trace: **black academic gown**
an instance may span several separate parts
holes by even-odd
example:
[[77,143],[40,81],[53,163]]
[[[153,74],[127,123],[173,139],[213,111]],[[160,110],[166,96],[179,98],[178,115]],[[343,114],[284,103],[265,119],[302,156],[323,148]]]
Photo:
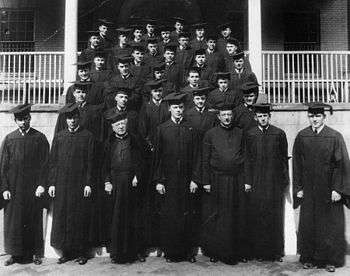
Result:
[[153,179],[155,184],[160,183],[165,186],[166,193],[159,196],[160,200],[160,233],[161,245],[166,257],[174,261],[180,261],[194,255],[193,247],[197,245],[194,226],[196,220],[196,216],[194,202],[195,195],[191,194],[189,188],[191,180],[199,184],[198,169],[198,136],[196,130],[190,126],[190,124],[183,119],[178,125],[170,119],[158,127],[156,136],[155,171]]
[[214,72],[226,72],[225,67],[225,61],[223,55],[217,51],[216,50],[213,52],[212,53],[207,50],[206,51],[206,57],[207,63],[209,67],[213,68]]
[[56,190],[53,202],[53,215],[51,237],[51,244],[54,248],[62,250],[65,254],[75,252],[79,255],[86,254],[86,250],[91,246],[89,239],[89,232],[91,228],[92,220],[93,196],[88,197],[84,197],[84,186],[90,186],[93,192],[95,188],[95,181],[93,173],[94,155],[94,141],[93,134],[87,130],[80,127],[76,132],[71,132],[67,129],[60,131],[54,138],[50,155],[50,162],[48,186],[55,186]]
[[238,106],[242,101],[242,99],[239,94],[235,91],[229,88],[224,92],[220,91],[217,87],[209,93],[207,101],[210,108],[215,108],[219,105],[224,104],[230,104],[234,106]]
[[91,70],[91,72],[90,77],[93,82],[97,83],[102,82],[102,83],[109,80],[113,77],[114,73],[110,70],[105,69],[101,70],[96,70],[96,68],[95,68]]
[[[301,256],[300,262],[313,262],[338,266],[343,266],[345,261],[346,244],[344,230],[345,232],[344,211],[343,204],[348,202],[348,198],[350,194],[350,166],[349,159],[345,143],[341,134],[328,126],[324,126],[320,133],[316,134],[312,131],[311,127],[307,127],[299,132],[296,138],[293,149],[293,185],[294,201],[295,207],[300,206],[300,219],[298,231],[298,249]],[[342,200],[333,204],[331,200],[331,195],[333,189],[342,195]],[[304,195],[303,199],[299,199],[295,196],[299,191],[303,191]]]
[[241,90],[242,83],[243,84],[248,82],[252,82],[257,83],[257,79],[254,73],[244,68],[243,67],[241,72],[237,72],[234,68],[232,72],[231,70],[230,88],[238,93],[239,93],[241,98],[243,97]]
[[190,41],[190,45],[192,49],[197,50],[201,49],[205,49],[207,48],[206,39],[199,40],[196,38],[194,38],[194,39]]
[[7,254],[15,256],[33,256],[34,254],[42,257],[44,252],[43,233],[43,222],[44,194],[39,199],[35,195],[36,187],[41,186],[46,187],[49,149],[49,144],[44,134],[30,127],[30,131],[23,136],[18,129],[12,132],[6,136],[2,145],[0,164],[1,186],[1,198],[4,191],[10,191],[11,197],[10,201],[5,201],[4,214],[4,249]]
[[206,106],[202,112],[201,112],[195,107],[193,107],[185,111],[185,117],[192,127],[193,127],[198,131],[200,139],[201,140],[203,139],[204,135],[207,131],[215,126],[217,122],[217,117],[215,113],[210,111],[209,112]]
[[122,47],[121,48],[119,44],[117,44],[110,49],[109,54],[107,60],[107,69],[111,70],[114,72],[118,72],[117,66],[118,62],[118,57],[121,56],[130,56],[131,52],[132,54],[132,49],[130,45],[128,44]]
[[237,127],[225,128],[221,126],[217,126],[208,131],[204,136],[203,145],[202,168],[202,185],[211,185],[211,193],[203,192],[202,201],[201,246],[205,255],[216,258],[228,264],[235,264],[241,257],[245,257],[246,253],[244,249],[246,239],[244,235],[246,215],[244,207],[241,203],[244,197],[243,170],[244,153],[243,130]]
[[[109,227],[110,246],[109,247],[110,255],[119,263],[131,262],[136,260],[140,249],[139,247],[141,218],[138,214],[138,191],[141,185],[142,151],[136,137],[128,135],[123,138],[117,138],[113,133],[106,142],[105,150],[104,173],[104,182],[110,182],[113,187],[111,198],[111,210],[107,210],[106,215],[111,214],[111,224]],[[132,181],[135,175],[138,180],[138,187],[132,187]]]
[[234,124],[247,131],[251,128],[257,126],[257,123],[255,119],[254,120],[255,115],[254,111],[250,108],[246,107],[243,103],[241,103],[233,109],[233,118]]
[[194,49],[193,49],[189,47],[185,49],[180,49],[178,46],[176,53],[176,63],[178,64],[182,67],[183,71],[186,71],[190,66],[193,61],[194,55]]
[[152,68],[153,68],[154,65],[158,64],[163,61],[164,58],[159,51],[154,55],[149,54],[151,53],[146,53],[144,57],[144,63],[148,66]]
[[245,181],[245,183],[253,186],[250,194],[249,213],[249,240],[252,246],[251,257],[267,260],[274,260],[284,255],[284,192],[289,183],[288,166],[288,147],[285,132],[271,124],[264,133],[259,127],[252,128],[247,132],[246,139]]
[[164,77],[167,81],[174,85],[176,89],[178,89],[183,85],[184,71],[183,69],[178,63],[174,62],[172,64],[168,65],[165,66]]
[[[105,93],[104,88],[104,84],[102,83],[93,82],[89,88],[88,92],[87,93],[86,100],[89,104],[96,105],[103,105],[105,100],[104,95]],[[74,85],[72,85],[67,89],[66,98],[66,104],[75,102],[75,98],[73,94],[74,89]]]

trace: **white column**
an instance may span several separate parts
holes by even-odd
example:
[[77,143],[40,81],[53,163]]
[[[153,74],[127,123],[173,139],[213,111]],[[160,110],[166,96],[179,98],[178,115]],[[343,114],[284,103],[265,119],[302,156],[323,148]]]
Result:
[[253,72],[254,72],[260,85],[262,81],[262,45],[261,22],[261,0],[248,0],[248,32],[249,54],[249,60],[251,64]]
[[64,59],[64,96],[70,84],[70,82],[75,80],[76,76],[76,66],[72,64],[77,62],[77,51],[78,29],[78,0],[65,0],[65,19],[64,50],[65,54]]

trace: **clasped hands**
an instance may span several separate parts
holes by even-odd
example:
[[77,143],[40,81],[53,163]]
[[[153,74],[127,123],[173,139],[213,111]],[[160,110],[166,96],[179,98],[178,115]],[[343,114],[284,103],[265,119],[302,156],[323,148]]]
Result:
[[[166,193],[165,186],[163,184],[159,183],[156,186],[156,191],[157,189],[158,193],[162,195]],[[197,189],[198,191],[198,186],[195,182],[191,181],[189,187],[190,193],[196,193]]]

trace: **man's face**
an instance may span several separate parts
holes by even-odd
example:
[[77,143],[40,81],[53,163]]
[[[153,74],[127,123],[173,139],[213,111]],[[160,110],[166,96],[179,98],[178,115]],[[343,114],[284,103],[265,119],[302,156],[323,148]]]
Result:
[[197,96],[197,95],[193,97],[193,101],[195,106],[200,109],[204,107],[206,100],[206,96],[204,95]]
[[157,80],[159,80],[163,78],[164,72],[163,70],[157,71],[159,70],[155,70],[154,73],[154,78]]
[[135,39],[138,40],[140,40],[142,36],[142,30],[136,29],[135,29],[133,34]]
[[123,63],[119,62],[117,67],[121,75],[127,75],[129,72],[129,64],[127,63]]
[[171,117],[175,118],[173,119],[178,119],[182,118],[184,112],[185,106],[184,108],[184,103],[179,103],[181,104],[172,104],[169,106],[169,110],[171,114]]
[[86,91],[79,89],[75,89],[73,93],[74,98],[77,103],[82,103],[86,101],[86,95],[87,95]]
[[169,40],[170,38],[170,32],[168,31],[161,31],[161,36],[163,40]]
[[232,121],[233,115],[233,111],[231,110],[222,110],[224,111],[219,111],[218,118],[221,124],[225,126],[230,126]]
[[189,42],[189,38],[187,37],[180,37],[178,40],[180,46],[184,47],[185,48],[188,46]]
[[155,29],[154,27],[155,26],[151,24],[147,24],[146,27],[146,29],[149,34],[153,34]]
[[227,43],[226,48],[227,51],[229,55],[231,55],[235,53],[237,49],[237,46],[231,43]]
[[231,29],[228,27],[224,29],[221,31],[222,36],[226,38],[230,36],[231,32]]
[[132,54],[133,57],[135,61],[139,63],[143,61],[144,55],[144,53],[143,52],[138,50],[134,50]]
[[199,38],[203,38],[205,33],[205,32],[204,28],[200,28],[202,29],[196,29],[195,33],[196,31],[196,36]]
[[117,93],[115,97],[115,100],[118,108],[119,107],[120,109],[124,109],[126,107],[128,100],[128,95],[120,93]]
[[119,42],[122,44],[126,44],[127,42],[127,36],[125,34],[121,34],[117,37],[119,38]]
[[207,42],[208,49],[212,51],[215,50],[216,45],[216,41],[212,39],[209,39]]
[[316,114],[310,113],[308,113],[308,118],[311,126],[316,129],[320,128],[324,123],[325,119],[326,116],[324,114],[320,113]]
[[223,91],[227,89],[228,87],[228,83],[229,85],[228,79],[218,79],[218,81],[217,81],[219,89]]
[[127,118],[122,120],[121,120],[114,123],[112,125],[113,132],[119,136],[121,136],[125,135],[125,134],[127,130],[127,124],[128,120]]
[[91,36],[89,40],[91,45],[94,47],[97,47],[98,46],[100,42],[100,38],[99,37],[94,35],[95,36]]
[[194,86],[198,84],[200,79],[199,73],[197,72],[189,72],[188,78],[187,79],[190,85]]
[[256,113],[255,118],[255,119],[258,123],[259,126],[264,127],[268,126],[270,122],[270,114],[268,113]]
[[255,102],[256,97],[256,93],[252,92],[248,94],[244,94],[243,97],[243,99],[246,105],[250,106],[254,104]]
[[18,127],[19,128],[23,131],[26,131],[30,126],[31,117],[28,113],[28,115],[19,117],[15,117],[15,122]]
[[151,55],[153,55],[157,53],[157,45],[153,43],[149,43],[147,46],[148,50]]
[[184,27],[184,25],[180,22],[176,22],[174,26],[176,31],[178,32],[182,32],[182,31]]
[[170,62],[174,61],[175,55],[174,51],[166,50],[164,54],[164,57],[166,62]]
[[108,29],[108,27],[104,25],[100,25],[99,27],[99,31],[102,36],[106,36]]
[[103,68],[105,64],[105,58],[103,57],[95,57],[94,60],[95,67],[101,69],[99,68]]
[[239,58],[241,59],[237,59],[233,61],[234,67],[235,69],[240,70],[243,68],[244,60],[243,58]]
[[153,100],[158,101],[162,99],[163,89],[163,87],[158,87],[160,88],[152,89],[151,92],[151,96]]
[[204,55],[196,55],[195,58],[196,63],[200,66],[204,65],[206,61],[206,56]]
[[90,76],[90,69],[86,67],[87,68],[79,68],[78,71],[78,75],[81,80],[87,80]]
[[77,128],[79,125],[80,118],[79,114],[75,113],[73,114],[68,114],[66,118],[66,121],[68,128],[72,130]]

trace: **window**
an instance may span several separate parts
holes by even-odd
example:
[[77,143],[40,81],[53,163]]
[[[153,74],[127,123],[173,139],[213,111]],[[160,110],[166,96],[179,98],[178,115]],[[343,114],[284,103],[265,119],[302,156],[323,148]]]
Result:
[[0,51],[34,51],[34,11],[30,10],[20,10],[4,9],[0,9]]
[[288,51],[312,50],[312,51],[320,49],[320,16],[319,11],[293,11],[284,14],[284,25],[285,29],[284,33],[285,37],[284,48]]

